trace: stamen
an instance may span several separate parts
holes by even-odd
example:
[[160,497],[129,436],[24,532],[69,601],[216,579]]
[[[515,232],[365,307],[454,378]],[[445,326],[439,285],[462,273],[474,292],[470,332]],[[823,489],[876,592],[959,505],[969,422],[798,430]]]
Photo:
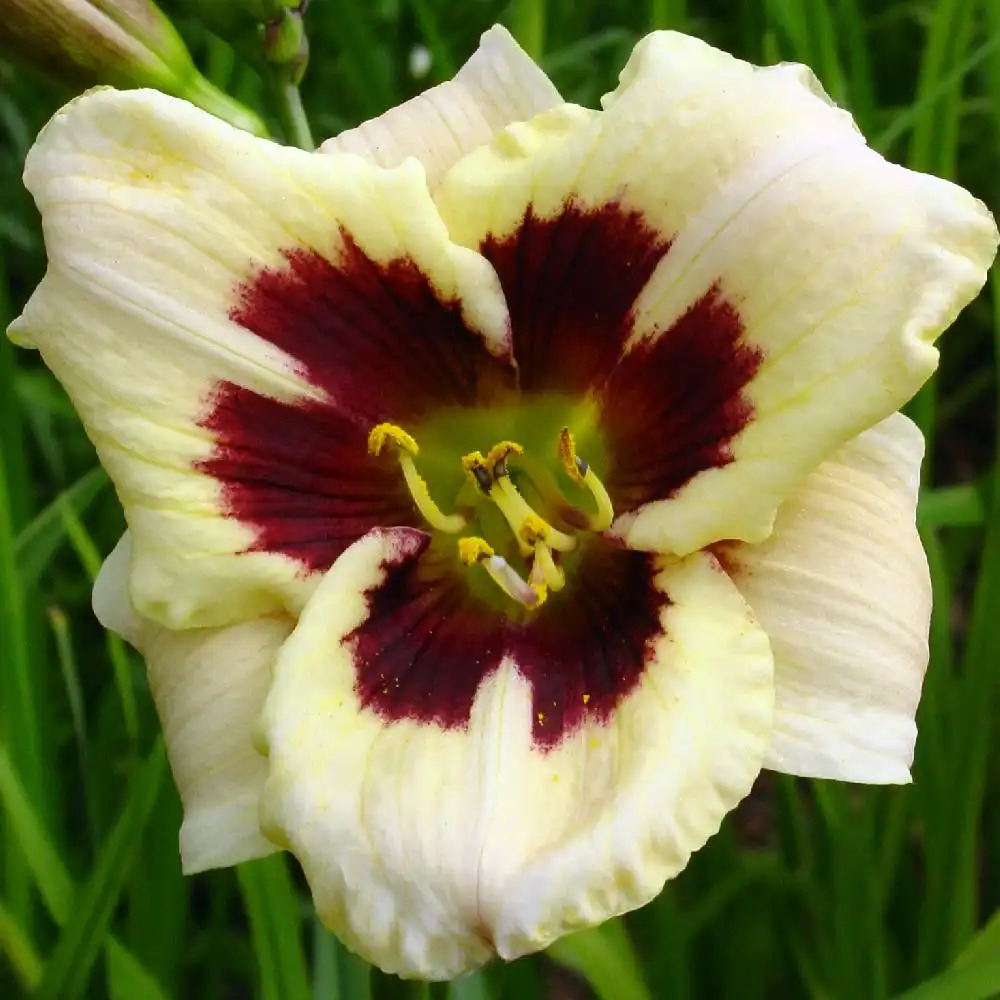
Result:
[[431,526],[446,533],[454,534],[464,530],[468,522],[464,516],[457,514],[444,514],[431,497],[426,482],[418,473],[413,458],[419,454],[419,448],[414,438],[401,428],[389,423],[382,423],[372,428],[368,440],[368,452],[374,456],[379,455],[388,440],[395,445],[405,482],[420,513]]
[[[572,551],[577,545],[575,538],[554,528],[538,515],[522,496],[506,474],[495,480],[495,488],[490,497],[504,516],[520,542],[524,541],[524,532],[529,524],[538,528],[535,533],[550,546],[561,551]],[[530,545],[527,554],[531,551]]]
[[396,425],[389,423],[380,423],[371,429],[368,439],[368,453],[377,457],[381,452],[387,440],[392,442],[401,450],[415,456],[419,454],[419,448],[414,438],[403,429]]
[[515,442],[509,441],[503,441],[492,447],[485,458],[486,467],[496,480],[509,474],[506,460],[509,455],[514,454],[518,456],[523,456],[523,448]]
[[594,531],[603,531],[610,527],[614,519],[613,504],[606,489],[601,481],[586,462],[576,454],[575,439],[567,426],[560,431],[558,446],[558,455],[568,475],[576,482],[589,490],[597,505],[597,514],[589,518],[589,527]]
[[486,458],[478,450],[463,456],[461,461],[463,470],[467,472],[481,492],[488,497],[493,486],[493,479],[488,469]]
[[484,539],[477,537],[467,537],[459,540],[459,557],[465,565],[481,564],[492,579],[507,596],[530,609],[536,609],[543,604],[547,596],[545,584],[529,584],[511,567],[503,557],[496,555],[493,549]]
[[562,568],[556,564],[553,558],[552,551],[543,541],[536,546],[529,582],[535,577],[537,571],[547,588],[553,591],[560,591],[565,585],[565,574]]
[[517,540],[521,554],[526,557],[532,555],[533,547],[525,538],[525,526],[529,524],[536,526],[535,534],[553,548],[563,551],[572,551],[576,546],[576,541],[573,537],[555,529],[540,517],[521,495],[510,479],[507,458],[510,454],[522,454],[522,448],[514,442],[504,441],[492,448],[486,457],[477,451],[463,456],[462,463],[463,467],[484,494],[491,499],[506,519]]

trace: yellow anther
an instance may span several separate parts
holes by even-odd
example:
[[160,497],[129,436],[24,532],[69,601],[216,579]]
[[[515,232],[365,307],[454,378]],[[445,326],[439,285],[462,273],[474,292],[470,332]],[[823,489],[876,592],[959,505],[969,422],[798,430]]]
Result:
[[419,448],[414,438],[399,426],[389,423],[381,423],[371,429],[368,439],[368,453],[375,456],[380,454],[387,440],[390,441],[403,451],[415,456],[419,454]]
[[553,548],[569,551],[576,547],[575,539],[555,529],[541,518],[520,494],[510,478],[506,462],[510,454],[523,454],[523,449],[516,442],[504,441],[492,447],[486,457],[476,450],[462,457],[462,466],[483,494],[491,499],[506,519],[517,540],[521,555],[527,557],[531,555],[536,541],[544,541]]
[[465,565],[470,566],[496,555],[493,549],[483,538],[474,536],[459,538],[458,545],[459,555],[461,560]]
[[506,474],[506,466],[498,470],[497,466],[505,462],[509,455],[513,454],[519,456],[523,455],[524,451],[523,447],[512,441],[503,441],[492,447],[485,458],[486,468],[495,476]]
[[489,496],[493,485],[493,478],[487,465],[486,458],[477,450],[462,457],[461,462],[463,470],[467,473],[472,481],[483,494]]
[[597,504],[597,513],[589,518],[589,528],[594,531],[603,531],[610,527],[614,519],[613,505],[607,490],[587,462],[577,455],[574,437],[567,426],[560,431],[558,445],[558,455],[567,473],[574,481],[588,489]]
[[381,423],[372,428],[368,438],[368,452],[374,456],[380,455],[387,441],[396,446],[398,458],[406,484],[413,500],[420,513],[431,526],[441,531],[452,534],[462,531],[467,525],[466,518],[458,514],[449,515],[442,512],[432,498],[425,480],[419,474],[412,459],[419,454],[419,448],[414,438],[402,428],[390,423]]
[[474,451],[463,456],[461,460],[461,464],[464,471],[471,473],[477,468],[481,468],[486,466],[486,458],[478,451]]
[[524,518],[520,526],[518,533],[518,537],[528,545],[532,546],[539,542],[544,542],[549,525],[536,513],[531,513]]
[[584,483],[584,471],[579,468],[579,460],[576,453],[575,440],[568,427],[563,427],[559,433],[558,448],[558,456],[567,474],[576,482],[581,485]]
[[547,598],[547,590],[544,584],[538,585],[528,583],[512,568],[503,557],[496,555],[492,548],[484,539],[477,537],[468,537],[459,540],[458,546],[460,559],[467,565],[480,564],[491,578],[506,595],[529,609],[537,609]]

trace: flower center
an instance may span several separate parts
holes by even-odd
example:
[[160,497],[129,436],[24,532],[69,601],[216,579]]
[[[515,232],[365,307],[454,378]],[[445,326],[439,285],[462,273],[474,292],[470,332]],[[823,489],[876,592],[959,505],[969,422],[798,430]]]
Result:
[[[455,513],[445,513],[431,495],[431,491],[415,465],[421,450],[414,436],[391,422],[373,426],[368,438],[368,453],[378,457],[389,443],[396,453],[407,487],[420,514],[434,530],[456,536],[468,530],[473,522],[490,524],[477,508],[485,506],[499,514],[508,532],[503,546],[477,534],[465,534],[456,541],[459,559],[466,567],[480,567],[506,596],[530,611],[540,607],[551,592],[562,591],[567,580],[561,559],[578,548],[577,531],[604,532],[612,523],[614,512],[607,490],[587,462],[577,455],[574,436],[567,426],[560,430],[554,450],[570,480],[590,493],[594,510],[589,514],[569,504],[546,465],[526,457],[524,448],[515,441],[501,441],[484,454],[476,450],[455,458],[466,474],[465,486],[454,499]],[[514,480],[514,472],[540,505],[554,510],[570,530],[558,529],[530,503]],[[524,565],[523,572],[508,558],[496,551],[499,547],[513,548]]]

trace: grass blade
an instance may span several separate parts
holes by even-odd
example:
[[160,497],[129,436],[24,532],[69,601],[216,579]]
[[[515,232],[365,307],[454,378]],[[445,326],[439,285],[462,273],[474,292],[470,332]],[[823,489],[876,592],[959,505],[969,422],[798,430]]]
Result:
[[163,744],[159,742],[132,781],[126,803],[113,830],[106,840],[98,862],[91,877],[78,894],[70,919],[66,925],[46,966],[42,982],[36,994],[37,1000],[74,1000],[86,991],[91,969],[105,937],[119,897],[141,845],[142,837],[166,771]]
[[52,917],[58,924],[68,919],[74,893],[74,887],[59,854],[35,809],[4,745],[0,743],[0,803],[15,840],[20,846],[30,872]]
[[110,941],[106,950],[108,993],[111,1000],[168,1000],[164,990],[157,981],[134,956],[116,941]]
[[651,1000],[651,995],[643,980],[639,965],[624,927],[619,920],[611,922],[558,940],[549,947],[548,954],[554,961],[583,975],[600,1000]]
[[26,992],[34,989],[42,977],[42,964],[37,952],[26,934],[4,904],[0,901],[0,950],[6,955],[15,975]]
[[1000,992],[1000,953],[994,953],[981,961],[970,965],[952,969],[895,998],[895,1000],[993,1000]]
[[67,539],[67,531],[62,514],[67,508],[76,511],[78,515],[86,510],[110,482],[102,468],[94,468],[82,476],[44,508],[19,532],[13,543],[13,550],[24,587],[33,586]]
[[238,866],[239,883],[248,915],[261,979],[261,990],[264,1000],[311,1000],[306,963],[301,937],[301,913],[284,855],[279,854]]

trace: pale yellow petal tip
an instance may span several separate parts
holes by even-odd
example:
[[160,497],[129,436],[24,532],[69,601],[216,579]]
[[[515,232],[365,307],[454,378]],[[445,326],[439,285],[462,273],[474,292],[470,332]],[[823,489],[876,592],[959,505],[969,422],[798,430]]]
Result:
[[129,582],[132,562],[132,545],[130,533],[126,531],[102,565],[95,581],[92,596],[92,605],[95,616],[103,627],[119,635],[136,648],[140,648],[143,622],[135,610],[131,599]]
[[715,71],[740,66],[749,66],[728,53],[714,47],[694,36],[672,30],[661,30],[649,33],[637,42],[626,64],[619,73],[619,85],[616,90],[602,96],[600,103],[605,110],[611,108],[636,79],[646,71],[650,62],[654,60],[689,62],[694,71]]
[[268,839],[260,832],[256,822],[257,801],[243,798],[194,810],[186,809],[179,836],[182,871],[189,875],[217,868],[233,866],[278,852],[282,847]]
[[10,323],[6,330],[6,335],[13,344],[19,347],[27,349],[35,349],[38,345],[23,314]]
[[72,134],[80,120],[84,120],[94,113],[127,114],[134,115],[137,109],[155,112],[166,107],[186,109],[195,114],[204,114],[185,102],[151,89],[120,90],[109,86],[99,86],[88,90],[70,100],[56,111],[40,131],[26,157],[23,177],[25,185],[35,195],[35,174],[40,161],[51,148],[58,146],[67,134]]
[[549,79],[505,29],[497,25],[484,33],[478,48],[453,78],[376,117],[323,142],[319,151],[325,154],[352,153],[384,167],[392,167],[411,157],[421,161],[427,172],[427,180],[432,189],[455,162],[477,147],[489,142],[497,131],[512,122],[524,121],[562,102],[560,95]]

